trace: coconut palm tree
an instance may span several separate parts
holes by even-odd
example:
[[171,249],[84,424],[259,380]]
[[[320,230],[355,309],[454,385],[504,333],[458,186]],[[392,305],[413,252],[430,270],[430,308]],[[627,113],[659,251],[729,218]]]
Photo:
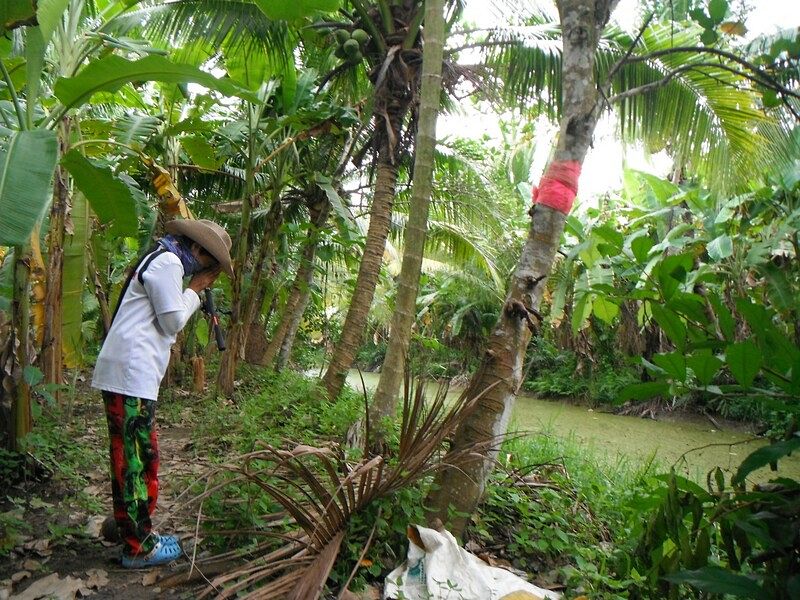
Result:
[[[451,451],[456,452],[476,442],[499,441],[505,433],[514,400],[521,381],[525,351],[538,320],[537,311],[546,278],[550,272],[577,184],[581,164],[591,143],[598,117],[608,105],[620,107],[625,134],[670,144],[678,164],[690,163],[720,188],[743,179],[735,175],[749,161],[758,163],[765,154],[785,160],[781,147],[759,133],[756,126],[770,121],[759,107],[759,96],[749,83],[753,81],[777,87],[765,73],[743,74],[744,65],[729,53],[717,53],[695,45],[675,45],[662,26],[647,24],[635,39],[612,30],[609,41],[601,38],[616,0],[557,1],[561,25],[560,69],[562,90],[553,103],[559,109],[561,126],[550,164],[531,212],[531,225],[499,319],[489,339],[482,363],[469,385],[470,394],[480,398],[477,410],[458,428]],[[448,511],[453,505],[460,515],[469,515],[480,498],[498,446],[496,442],[494,451],[444,472],[437,480],[430,500],[435,515],[447,521]],[[527,66],[543,62],[545,50],[521,43],[500,45],[503,49],[495,55],[494,66],[513,65],[513,72],[505,71],[506,94],[538,87],[539,75],[530,76]],[[454,531],[462,531],[467,518],[460,516],[451,521]],[[698,34],[687,26],[678,36]],[[552,57],[553,47],[545,49]],[[654,49],[662,43],[668,48]]]
[[[440,104],[444,33],[444,0],[427,0],[425,7],[425,51],[423,57],[419,117],[416,135],[413,186],[408,221],[405,228],[403,262],[398,281],[398,291],[387,352],[372,407],[372,422],[380,424],[384,418],[394,415],[412,328],[416,315],[416,304],[427,230],[427,223],[433,183],[434,155],[436,144],[436,122]],[[377,430],[378,437],[375,441],[378,448],[382,443],[383,428],[379,426]]]

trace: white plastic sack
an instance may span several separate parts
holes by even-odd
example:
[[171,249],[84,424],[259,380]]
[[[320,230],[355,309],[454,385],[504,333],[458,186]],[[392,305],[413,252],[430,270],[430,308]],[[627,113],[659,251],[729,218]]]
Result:
[[439,532],[435,530],[413,525],[409,527],[409,547],[406,561],[386,577],[384,589],[384,599],[425,600],[501,600],[512,593],[514,599],[541,600],[548,599],[557,600],[561,594],[537,587],[504,569],[490,566],[480,559],[459,546],[453,535],[446,531]]

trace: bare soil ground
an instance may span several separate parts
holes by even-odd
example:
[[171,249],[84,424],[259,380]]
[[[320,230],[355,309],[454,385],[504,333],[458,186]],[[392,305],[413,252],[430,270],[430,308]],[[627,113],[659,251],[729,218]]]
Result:
[[155,530],[177,534],[182,540],[186,555],[171,565],[147,570],[123,569],[119,560],[121,545],[102,539],[101,526],[106,516],[111,514],[111,499],[105,446],[107,439],[104,422],[95,415],[87,421],[83,442],[96,449],[98,458],[90,472],[83,474],[87,482],[81,503],[73,503],[75,490],[68,489],[68,484],[45,477],[37,481],[22,482],[3,490],[4,502],[0,497],[0,514],[10,510],[23,517],[29,528],[18,532],[2,531],[3,524],[0,520],[0,540],[13,543],[13,550],[0,558],[0,599],[13,598],[24,600],[81,598],[88,596],[99,599],[120,598],[142,600],[165,597],[195,598],[205,589],[197,584],[161,590],[157,581],[184,569],[189,561],[194,543],[194,523],[176,515],[176,507],[186,495],[178,486],[204,467],[193,451],[188,428],[169,424],[159,415],[160,479],[161,486],[158,507],[154,517]]

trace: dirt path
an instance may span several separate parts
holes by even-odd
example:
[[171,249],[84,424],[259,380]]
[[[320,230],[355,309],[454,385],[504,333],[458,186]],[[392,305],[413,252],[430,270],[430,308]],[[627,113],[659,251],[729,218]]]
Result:
[[[74,491],[61,484],[54,485],[51,480],[17,486],[9,491],[8,499],[17,498],[10,506],[16,516],[23,516],[28,528],[23,532],[5,531],[4,521],[0,520],[0,540],[13,542],[13,551],[0,559],[0,599],[36,600],[42,598],[72,599],[88,596],[99,599],[121,598],[143,600],[166,597],[196,598],[202,588],[180,588],[164,590],[157,587],[156,581],[186,565],[189,559],[185,556],[171,565],[155,569],[136,571],[122,568],[119,561],[120,545],[102,539],[101,525],[106,515],[111,515],[111,502],[105,450],[98,445],[107,443],[104,421],[94,420],[86,429],[81,442],[94,449],[98,458],[91,471],[84,474],[87,482],[80,504],[75,502]],[[202,463],[193,451],[189,428],[159,423],[159,433],[161,486],[158,507],[153,519],[156,530],[178,534],[190,556],[194,542],[194,525],[186,516],[178,517],[175,508],[186,496],[180,482],[190,480],[203,469]]]

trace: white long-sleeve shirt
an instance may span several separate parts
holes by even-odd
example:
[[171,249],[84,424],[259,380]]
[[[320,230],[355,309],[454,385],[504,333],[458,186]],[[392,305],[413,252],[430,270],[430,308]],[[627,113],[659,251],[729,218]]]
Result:
[[[142,276],[144,284],[140,284],[138,274],[133,277],[97,359],[91,387],[139,398],[156,400],[160,384],[169,362],[170,349],[176,338],[191,316],[200,306],[199,295],[190,289],[183,290],[184,270],[179,258],[171,252],[164,252],[152,260]],[[141,264],[146,264],[147,258]]]

